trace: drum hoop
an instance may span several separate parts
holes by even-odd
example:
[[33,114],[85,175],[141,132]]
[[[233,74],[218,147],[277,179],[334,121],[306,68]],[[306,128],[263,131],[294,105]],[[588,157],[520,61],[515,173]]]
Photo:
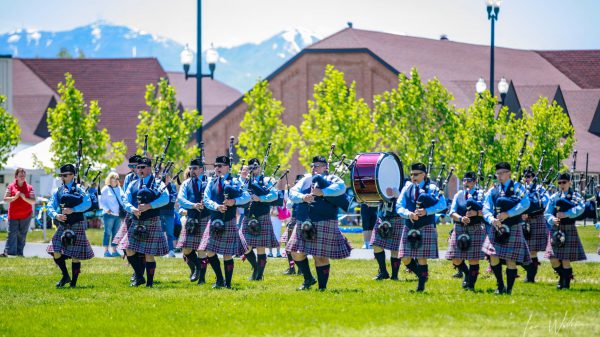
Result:
[[378,159],[375,170],[376,179],[375,180],[376,184],[376,188],[380,197],[382,197],[383,201],[388,203],[393,202],[393,200],[387,197],[380,186],[378,176],[377,177],[378,170],[384,158],[386,157],[385,154],[387,154],[391,155],[398,165],[400,172],[400,185],[402,185],[404,179],[403,178],[403,166],[401,161],[397,155],[395,153],[391,152],[382,152],[379,159]]
[[[356,161],[361,155],[377,154],[380,156],[377,161],[375,168],[375,186],[378,194],[382,200],[381,201],[389,203],[394,200],[389,199],[383,194],[377,178],[377,173],[383,159],[386,157],[385,154],[391,155],[396,161],[400,170],[400,185],[402,185],[404,181],[404,177],[403,164],[399,157],[393,152],[389,151],[385,152],[368,152],[360,153],[355,156]],[[355,189],[353,180],[351,186],[354,196],[354,197],[359,203],[363,203],[369,205],[378,205],[380,202],[368,202],[362,199]],[[353,179],[356,165],[356,163],[352,166],[350,174],[352,180]],[[401,188],[401,186],[398,187]]]

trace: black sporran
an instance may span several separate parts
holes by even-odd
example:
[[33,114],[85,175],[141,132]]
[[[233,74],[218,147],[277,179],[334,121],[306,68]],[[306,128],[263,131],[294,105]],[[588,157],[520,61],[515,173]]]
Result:
[[260,222],[256,219],[254,218],[252,218],[248,221],[247,226],[248,232],[252,235],[254,235],[255,236],[260,234],[261,232],[261,226]]
[[390,238],[392,233],[392,226],[390,222],[386,220],[383,220],[379,225],[377,229],[378,234],[381,238],[386,239]]
[[302,223],[301,226],[302,237],[306,240],[311,240],[315,238],[316,234],[316,230],[312,222],[307,220]]
[[407,238],[411,249],[415,250],[419,249],[422,245],[422,235],[420,230],[416,229],[412,229],[408,231]]
[[471,238],[469,234],[467,233],[463,233],[459,235],[458,235],[456,239],[456,243],[458,248],[462,251],[466,251],[470,248],[471,244]]
[[212,234],[216,235],[220,235],[224,233],[225,231],[225,225],[223,221],[219,219],[214,219],[216,220],[212,220],[210,224],[210,230]]

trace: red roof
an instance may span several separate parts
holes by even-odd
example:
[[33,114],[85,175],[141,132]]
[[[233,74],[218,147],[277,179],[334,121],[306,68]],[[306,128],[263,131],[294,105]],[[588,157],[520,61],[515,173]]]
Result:
[[[563,91],[564,98],[569,110],[569,114],[575,131],[575,136],[576,142],[573,149],[578,150],[578,161],[577,170],[581,171],[585,171],[585,154],[589,152],[589,167],[592,172],[600,173],[600,158],[598,150],[600,146],[600,137],[590,132],[589,130],[594,114],[597,110],[600,103],[600,89],[581,90]],[[570,166],[570,160],[566,160],[564,163]]]
[[580,87],[583,89],[600,88],[600,50],[567,50],[563,51],[536,51],[540,55],[562,72]]
[[157,83],[161,77],[167,77],[156,58],[130,58],[128,59],[17,59],[30,68],[49,88],[56,92],[58,83],[64,81],[64,75],[67,71],[72,74],[75,81],[75,87],[83,92],[85,101],[97,100],[102,111],[99,127],[107,129],[111,136],[112,141],[125,141],[128,148],[128,153],[133,153],[135,149],[136,126],[138,122],[138,115],[140,110],[146,109],[145,98],[146,84]]

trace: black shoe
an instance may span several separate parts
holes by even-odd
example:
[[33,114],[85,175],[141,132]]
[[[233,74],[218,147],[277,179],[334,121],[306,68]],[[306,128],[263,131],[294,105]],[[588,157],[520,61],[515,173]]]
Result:
[[206,284],[206,283],[205,279],[199,279],[197,284],[200,285]]
[[372,279],[378,281],[388,279],[390,278],[390,275],[387,273],[382,273],[380,272],[377,276]]
[[399,278],[397,277],[391,277],[390,280],[395,281],[399,281]]
[[133,282],[130,283],[130,287],[138,287],[138,286],[146,284],[146,280],[142,277],[140,278],[135,278]]
[[71,280],[69,276],[63,276],[63,278],[59,281],[58,282],[57,281],[56,288],[62,288],[66,285],[71,283]]
[[75,283],[71,281],[70,284],[70,288],[76,288],[76,284]]
[[494,292],[494,294],[499,295],[505,294],[506,292],[505,288],[497,288]]
[[317,283],[317,280],[313,278],[312,279],[304,282],[298,289],[299,290],[309,290],[311,286]]
[[134,282],[136,278],[136,276],[134,272],[130,279],[131,282]]
[[295,268],[289,268],[284,272],[282,273],[285,275],[295,275],[296,273],[296,272]]
[[474,287],[470,286],[467,286],[463,288],[465,289],[463,290],[468,291],[473,291],[473,292],[475,291]]
[[151,284],[146,284],[147,289],[148,288],[152,288],[154,286]]
[[535,283],[535,280],[531,280],[527,278],[525,278],[524,281],[524,283]]
[[511,295],[512,293],[512,289],[506,289],[505,292],[506,295]]
[[213,289],[219,289],[225,286],[224,281],[222,280],[217,280],[212,286]]
[[464,276],[462,271],[459,271],[452,276],[454,278],[463,278],[463,276]]
[[200,271],[197,269],[196,268],[192,274],[191,274],[190,278],[190,282],[195,282],[199,280],[200,276]]

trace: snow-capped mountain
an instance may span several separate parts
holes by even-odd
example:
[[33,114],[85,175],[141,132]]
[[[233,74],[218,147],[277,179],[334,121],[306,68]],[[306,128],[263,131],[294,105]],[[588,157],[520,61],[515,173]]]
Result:
[[[67,31],[56,32],[22,29],[0,34],[0,54],[10,54],[14,57],[32,58],[30,57],[51,58],[57,57],[62,49],[66,50],[71,57],[103,58],[156,57],[166,71],[182,71],[179,56],[184,46],[173,40],[124,26],[114,25],[101,21]],[[264,78],[305,47],[317,41],[318,38],[305,29],[293,29],[281,32],[258,44],[249,43],[229,48],[216,48],[220,56],[215,73],[215,78],[243,92],[251,88],[258,78]],[[202,67],[207,71],[205,63]]]

